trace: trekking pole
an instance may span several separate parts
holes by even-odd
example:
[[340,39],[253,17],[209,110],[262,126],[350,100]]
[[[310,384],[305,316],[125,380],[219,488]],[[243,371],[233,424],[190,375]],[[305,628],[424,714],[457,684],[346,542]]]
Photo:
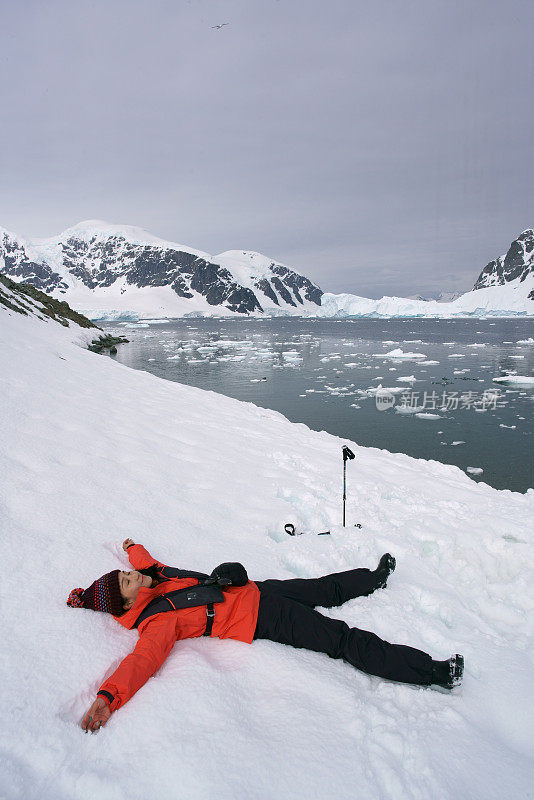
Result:
[[355,455],[348,446],[343,446],[342,450],[343,456],[343,527],[345,527],[345,517],[346,495],[346,461],[354,459]]

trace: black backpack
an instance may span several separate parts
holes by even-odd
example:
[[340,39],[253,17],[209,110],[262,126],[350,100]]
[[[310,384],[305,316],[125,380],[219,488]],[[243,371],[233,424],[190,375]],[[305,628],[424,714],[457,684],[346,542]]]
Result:
[[248,581],[248,576],[245,568],[239,563],[225,562],[214,569],[211,575],[169,567],[159,568],[155,565],[139,572],[155,577],[164,579],[175,578],[194,578],[198,580],[198,584],[169,592],[154,599],[144,608],[132,627],[137,628],[139,624],[149,617],[159,613],[191,607],[207,606],[207,624],[203,635],[207,636],[211,634],[215,614],[214,604],[224,602],[225,598],[222,587],[227,586],[244,586]]

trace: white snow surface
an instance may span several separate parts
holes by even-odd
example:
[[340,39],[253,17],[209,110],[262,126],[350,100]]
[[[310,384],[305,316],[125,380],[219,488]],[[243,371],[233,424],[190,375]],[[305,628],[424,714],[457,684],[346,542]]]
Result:
[[[533,745],[534,489],[522,494],[498,490],[471,479],[458,468],[347,442],[357,457],[347,465],[347,528],[340,526],[342,482],[341,438],[293,424],[276,412],[135,371],[72,344],[93,334],[1,310],[0,315],[0,365],[2,428],[0,451],[1,598],[3,632],[0,797],[6,799],[119,800],[157,795],[212,800],[295,798],[495,799],[528,797],[534,783]],[[123,629],[108,615],[66,607],[67,594],[113,568],[128,568],[120,543],[128,536],[145,545],[155,557],[176,566],[208,572],[221,561],[242,560],[252,579],[310,577],[360,566],[374,568],[381,554],[390,550],[398,560],[387,589],[324,612],[393,641],[417,646],[442,660],[460,651],[467,661],[463,685],[451,693],[387,682],[361,673],[343,662],[266,641],[251,644],[202,638],[177,643],[162,668],[96,735],[84,734],[78,724],[103,680],[135,645],[137,633]],[[331,531],[331,536],[285,536],[282,525],[290,521],[301,531]]]

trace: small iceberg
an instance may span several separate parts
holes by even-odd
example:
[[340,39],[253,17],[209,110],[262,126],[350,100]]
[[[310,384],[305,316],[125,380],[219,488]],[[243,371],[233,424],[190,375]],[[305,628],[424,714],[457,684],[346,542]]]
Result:
[[534,377],[530,376],[526,376],[516,375],[509,374],[509,375],[493,378],[494,382],[505,384],[511,384],[525,386],[534,386]]
[[375,357],[380,357],[412,360],[425,359],[426,355],[421,353],[411,352],[405,352],[400,348],[396,348],[386,353],[376,353],[372,355]]

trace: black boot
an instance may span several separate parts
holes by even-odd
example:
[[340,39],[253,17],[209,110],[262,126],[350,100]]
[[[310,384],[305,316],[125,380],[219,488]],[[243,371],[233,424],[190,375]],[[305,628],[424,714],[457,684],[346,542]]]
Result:
[[432,676],[431,683],[450,690],[461,684],[464,670],[464,658],[461,654],[456,654],[446,661],[432,661]]
[[386,586],[389,575],[395,570],[396,564],[395,558],[390,553],[385,553],[380,560],[378,566],[374,572],[377,579],[377,583],[376,588],[385,588]]

